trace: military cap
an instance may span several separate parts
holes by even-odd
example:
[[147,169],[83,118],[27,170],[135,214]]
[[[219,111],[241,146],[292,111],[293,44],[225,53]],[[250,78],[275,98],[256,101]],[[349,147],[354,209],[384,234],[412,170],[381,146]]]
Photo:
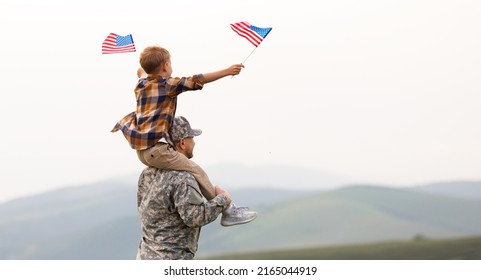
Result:
[[199,129],[192,129],[188,121],[185,117],[181,116],[174,118],[173,125],[171,129],[171,136],[174,143],[177,144],[181,139],[189,137],[193,137],[201,135],[202,131]]

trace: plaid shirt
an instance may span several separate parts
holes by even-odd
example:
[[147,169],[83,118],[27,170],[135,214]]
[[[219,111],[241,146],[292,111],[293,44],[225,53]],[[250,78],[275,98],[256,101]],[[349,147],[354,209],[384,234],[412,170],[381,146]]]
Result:
[[137,101],[137,106],[136,111],[127,115],[118,122],[114,127],[111,132],[115,132],[121,130],[132,148],[138,150],[143,150],[151,147],[157,143],[160,139],[164,138],[169,144],[173,145],[170,132],[177,106],[177,96],[181,93],[185,91],[202,89],[204,84],[202,73],[191,77],[173,78],[149,77],[140,79],[135,89],[135,93]]

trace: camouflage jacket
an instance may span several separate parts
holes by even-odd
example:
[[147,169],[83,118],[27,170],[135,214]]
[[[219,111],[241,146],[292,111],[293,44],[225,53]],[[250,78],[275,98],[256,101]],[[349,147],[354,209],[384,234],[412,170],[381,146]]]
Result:
[[214,221],[224,209],[226,204],[226,199],[225,195],[220,195],[209,201],[205,200],[194,177],[189,172],[162,170],[150,167],[142,172],[139,179],[137,195],[137,204],[142,230],[142,236],[137,256],[138,259],[193,259],[196,252],[201,227]]

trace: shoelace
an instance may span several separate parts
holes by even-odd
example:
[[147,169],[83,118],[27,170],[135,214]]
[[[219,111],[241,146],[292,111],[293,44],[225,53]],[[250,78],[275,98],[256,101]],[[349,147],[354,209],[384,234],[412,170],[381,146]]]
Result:
[[235,208],[233,212],[236,213],[242,213],[248,211],[249,208],[247,207],[239,207],[235,206]]

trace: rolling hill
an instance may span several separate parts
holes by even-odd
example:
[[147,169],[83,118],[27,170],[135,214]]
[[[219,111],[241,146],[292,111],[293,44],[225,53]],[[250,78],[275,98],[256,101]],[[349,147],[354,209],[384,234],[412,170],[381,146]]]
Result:
[[[481,235],[481,220],[477,217],[481,210],[481,200],[471,193],[481,194],[481,188],[469,188],[469,198],[459,196],[463,191],[459,188],[455,196],[443,189],[439,193],[412,188],[398,189],[380,186],[353,185],[346,187],[322,191],[277,189],[272,187],[238,188],[231,192],[239,205],[246,205],[259,211],[259,218],[249,224],[228,228],[221,227],[217,221],[203,228],[199,245],[198,257],[232,253],[273,250],[289,250],[299,248],[375,242],[394,240],[410,240],[414,237],[435,238],[449,238]],[[140,236],[140,228],[136,210],[136,184],[114,181],[107,181],[95,184],[67,188],[0,204],[0,259],[134,259]],[[451,188],[456,189],[456,184],[451,184]]]
[[278,250],[209,256],[207,259],[226,260],[330,260],[481,260],[481,237],[468,237],[470,238],[446,239],[436,239],[432,240],[420,239],[415,239],[408,241],[401,241],[379,242],[376,243],[335,246],[313,247],[284,250]]
[[283,249],[299,247],[362,243],[390,240],[408,240],[417,235],[438,238],[466,236],[481,234],[481,221],[475,213],[481,212],[481,202],[423,193],[407,190],[367,186],[353,186],[332,191],[317,193],[266,207],[260,209],[261,215],[253,223],[237,228],[221,229],[216,223],[206,227],[200,249],[202,254],[217,253],[221,251],[242,251]]
[[429,184],[412,187],[412,190],[433,194],[437,194],[455,197],[461,198],[472,199],[476,200],[481,198],[481,182],[473,181],[460,181],[456,182],[446,182]]

